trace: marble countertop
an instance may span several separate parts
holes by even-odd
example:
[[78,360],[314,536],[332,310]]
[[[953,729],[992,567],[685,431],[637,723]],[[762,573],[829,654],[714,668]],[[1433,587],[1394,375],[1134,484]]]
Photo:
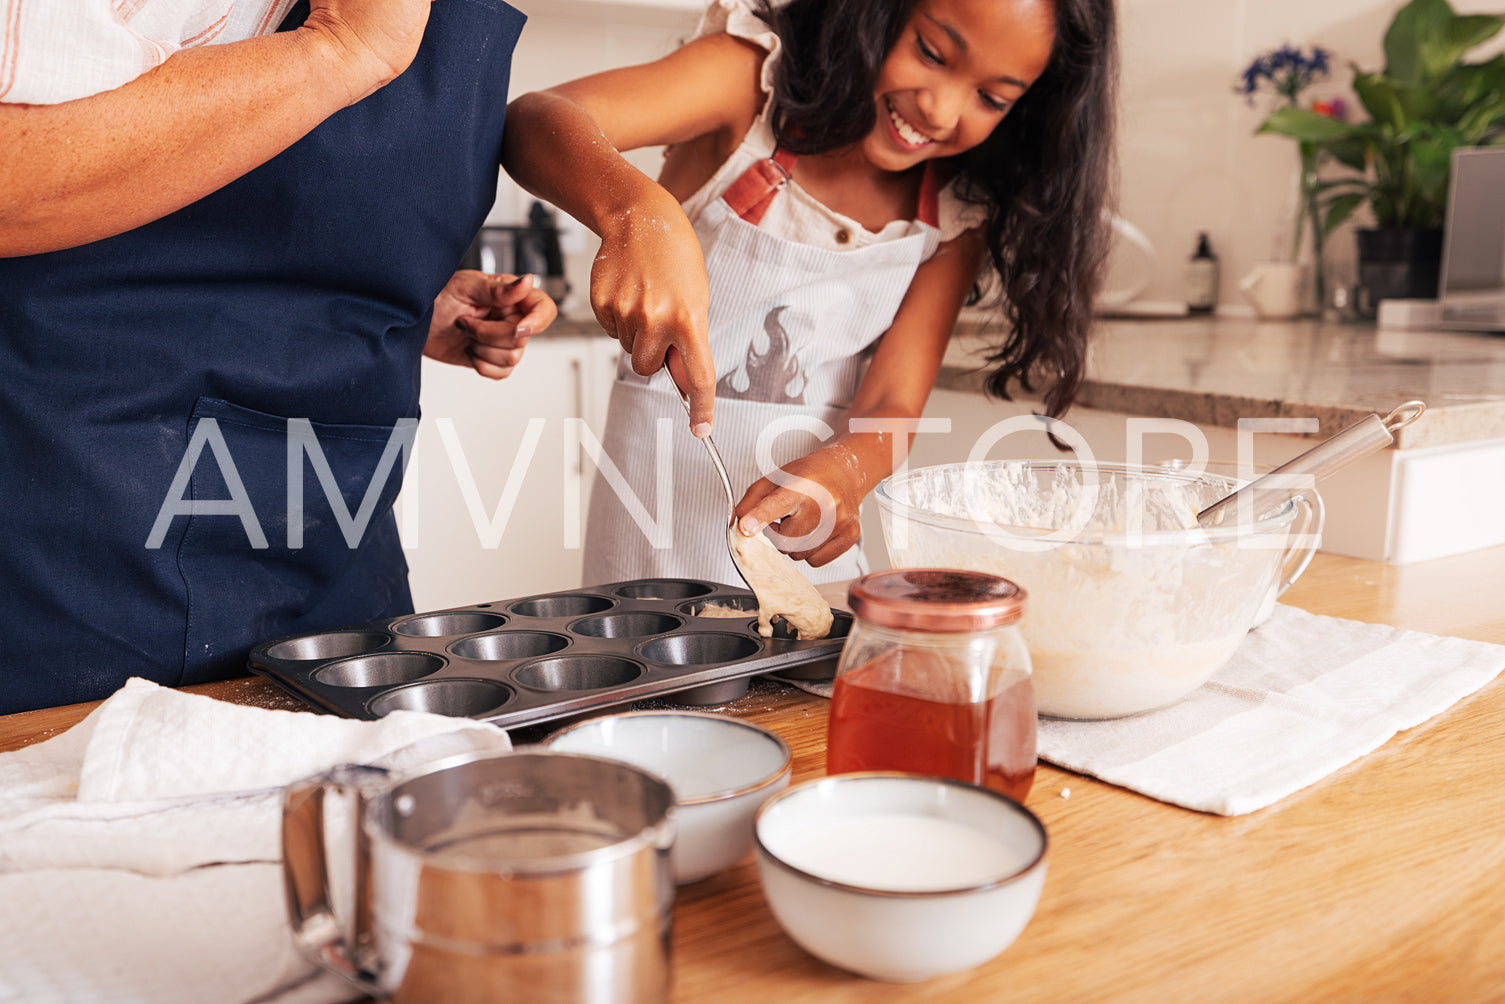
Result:
[[549,327],[535,337],[545,338],[550,337],[607,336],[599,324],[594,318],[561,314]]
[[[1239,418],[1316,417],[1321,425],[1313,438],[1326,438],[1372,413],[1382,415],[1412,398],[1427,403],[1424,418],[1399,432],[1396,447],[1414,449],[1505,437],[1505,335],[1386,330],[1373,326],[1302,321],[1266,323],[1249,318],[1184,318],[1166,319],[1106,319],[1099,321],[1090,350],[1088,374],[1077,400],[1083,406],[1125,414],[1173,418],[1204,425],[1235,427]],[[950,389],[980,391],[983,383],[982,354],[989,343],[986,323],[961,321],[936,386]]]
[[[1184,317],[1168,319],[1100,319],[1090,350],[1088,375],[1078,396],[1079,405],[1123,414],[1175,418],[1199,424],[1234,428],[1239,418],[1316,417],[1320,426],[1312,438],[1326,438],[1370,414],[1384,414],[1405,401],[1417,399],[1428,405],[1424,418],[1399,432],[1397,448],[1431,447],[1505,437],[1505,335],[1393,330],[1373,326],[1310,321],[1266,322],[1237,317]],[[980,393],[986,371],[982,356],[996,337],[994,323],[965,316],[959,323],[936,387]],[[543,336],[605,336],[594,320],[561,317]]]

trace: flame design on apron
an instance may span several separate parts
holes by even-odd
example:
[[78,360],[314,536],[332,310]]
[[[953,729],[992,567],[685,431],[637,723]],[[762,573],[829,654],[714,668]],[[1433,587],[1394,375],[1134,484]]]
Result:
[[743,365],[721,377],[716,386],[717,398],[761,401],[783,404],[804,404],[804,390],[809,386],[809,379],[802,371],[799,357],[793,350],[792,342],[779,318],[790,309],[787,305],[778,305],[765,316],[764,327],[769,343],[765,351],[759,352],[756,343],[749,343]]

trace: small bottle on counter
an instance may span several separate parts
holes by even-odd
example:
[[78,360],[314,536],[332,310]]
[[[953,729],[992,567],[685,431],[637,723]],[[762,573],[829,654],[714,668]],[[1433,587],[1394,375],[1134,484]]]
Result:
[[863,771],[896,771],[945,776],[992,789],[1022,803],[1032,784],[1036,765],[1036,706],[1029,653],[1017,624],[1024,611],[1025,592],[1009,580],[979,572],[941,569],[909,569],[868,574],[849,586],[849,604],[855,620],[839,660],[829,712],[827,762],[829,774]]
[[1217,305],[1219,278],[1219,261],[1211,249],[1208,235],[1204,232],[1199,234],[1196,250],[1188,263],[1186,274],[1186,298],[1188,309],[1191,313],[1211,313]]

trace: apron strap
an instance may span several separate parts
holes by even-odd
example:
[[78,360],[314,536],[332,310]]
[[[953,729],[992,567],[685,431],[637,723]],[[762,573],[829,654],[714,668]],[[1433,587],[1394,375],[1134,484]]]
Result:
[[918,221],[939,229],[938,195],[939,187],[934,169],[935,160],[926,160],[919,194]]
[[755,162],[727,188],[722,198],[739,217],[756,226],[762,219],[777,193],[791,178],[795,155],[782,148],[777,148],[772,156]]
[[[791,180],[796,155],[779,146],[771,157],[758,160],[748,167],[724,192],[723,199],[740,218],[755,226],[759,224],[780,189]],[[926,160],[919,196],[918,221],[938,228],[938,189],[933,160]]]

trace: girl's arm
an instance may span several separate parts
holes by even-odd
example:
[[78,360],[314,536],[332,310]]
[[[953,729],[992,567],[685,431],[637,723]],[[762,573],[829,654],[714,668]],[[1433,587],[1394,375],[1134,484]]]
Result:
[[[848,550],[860,538],[860,503],[878,482],[892,473],[912,445],[913,433],[850,431],[856,419],[890,420],[894,425],[920,418],[937,375],[959,310],[975,279],[984,248],[980,229],[973,229],[942,245],[932,258],[920,266],[857,391],[848,416],[848,428],[815,451],[783,467],[783,481],[802,479],[781,487],[766,477],[750,487],[736,508],[741,533],[752,535],[771,523],[784,538],[812,538],[787,542],[783,548],[795,559],[820,567]],[[818,533],[825,520],[831,520],[830,534]]]
[[724,34],[697,39],[654,63],[609,71],[516,99],[509,106],[501,163],[526,190],[568,212],[602,238],[601,248],[591,270],[591,303],[598,322],[630,352],[635,373],[651,375],[663,365],[670,344],[684,355],[693,432],[703,437],[712,428],[715,375],[707,340],[708,286],[700,243],[675,197],[624,159],[619,151],[687,141],[710,135],[740,138],[762,105],[757,73],[764,53],[752,45]]

